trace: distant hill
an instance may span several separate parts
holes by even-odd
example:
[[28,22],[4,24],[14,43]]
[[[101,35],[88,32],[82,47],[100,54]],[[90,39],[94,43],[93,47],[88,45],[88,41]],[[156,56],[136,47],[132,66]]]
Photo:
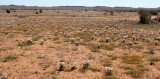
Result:
[[[137,10],[141,8],[124,7],[116,7],[118,6],[114,7],[100,6],[89,7],[87,6],[60,6],[46,7],[32,6],[18,5],[10,4],[12,5],[0,5],[0,9],[96,9],[111,10]],[[153,10],[160,10],[160,6],[159,8],[144,8],[142,9]]]
[[10,4],[12,5],[0,5],[0,7],[25,7],[27,6],[21,5],[16,5]]

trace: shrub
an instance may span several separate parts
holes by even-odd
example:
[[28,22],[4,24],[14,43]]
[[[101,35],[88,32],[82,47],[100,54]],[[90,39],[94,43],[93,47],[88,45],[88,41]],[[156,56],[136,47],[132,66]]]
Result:
[[7,74],[3,74],[1,79],[8,79],[8,78]]
[[43,10],[41,9],[40,8],[39,13],[43,13]]
[[62,62],[59,62],[59,71],[64,71],[64,64],[66,63]]
[[6,13],[10,13],[10,10],[8,9],[6,9]]
[[150,11],[150,14],[153,15],[158,15],[158,11]]
[[83,67],[83,69],[88,69],[89,67],[89,61],[91,60],[84,60],[82,61]]
[[44,40],[41,40],[40,43],[40,45],[44,45]]
[[72,63],[73,67],[72,66],[71,70],[75,70],[77,67],[77,62],[74,62]]
[[27,39],[23,41],[19,42],[18,46],[26,46],[33,45],[34,44],[32,39],[30,38]]
[[110,15],[114,15],[114,11],[110,11]]
[[160,22],[160,17],[158,17],[158,22]]
[[26,39],[27,44],[29,45],[33,44],[32,39],[28,38],[29,39]]
[[36,12],[36,14],[39,14],[39,12]]
[[145,10],[140,10],[139,12],[138,10],[140,21],[139,22],[143,24],[149,24],[151,20],[151,16],[149,11]]
[[87,12],[88,10],[87,9],[83,10]]
[[7,31],[5,31],[5,35],[6,35],[10,32]]
[[105,74],[106,75],[112,75],[113,73],[113,68],[107,67],[105,67],[105,71],[106,69]]

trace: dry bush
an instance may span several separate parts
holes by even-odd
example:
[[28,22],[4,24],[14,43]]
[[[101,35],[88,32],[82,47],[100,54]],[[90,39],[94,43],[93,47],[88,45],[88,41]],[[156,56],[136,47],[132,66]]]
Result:
[[39,13],[43,13],[43,10],[41,9],[40,8]]
[[160,22],[160,17],[158,17],[158,22]]
[[10,54],[10,55],[5,56],[2,62],[5,62],[12,61],[18,58],[18,56],[14,54]]
[[6,9],[6,13],[10,13],[11,11],[8,9]]
[[151,16],[149,11],[145,10],[140,10],[139,12],[138,10],[140,21],[139,22],[143,24],[149,24],[151,20]]
[[153,15],[158,15],[158,11],[150,11],[150,14]]
[[130,75],[131,75],[132,78],[139,78],[145,73],[143,72],[150,70],[146,68],[135,68],[137,69],[132,69],[124,73]]

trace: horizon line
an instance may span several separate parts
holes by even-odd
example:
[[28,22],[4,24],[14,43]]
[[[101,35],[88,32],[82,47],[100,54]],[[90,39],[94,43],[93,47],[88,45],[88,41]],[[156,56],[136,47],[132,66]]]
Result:
[[[75,6],[75,5],[72,6],[72,5],[65,5],[65,6],[63,5],[61,6],[16,5],[16,4],[9,4],[9,5],[0,5],[0,6],[25,6],[25,7],[106,7],[106,8],[109,7],[109,8],[112,8],[112,7],[109,6],[104,6],[102,5],[102,6],[99,6],[97,5],[97,6],[80,6],[80,5],[77,5]],[[151,8],[151,7],[129,7],[129,6],[114,6],[113,8],[120,7],[120,8]],[[160,8],[160,7],[154,7],[154,8]],[[153,8],[153,7],[152,8]]]

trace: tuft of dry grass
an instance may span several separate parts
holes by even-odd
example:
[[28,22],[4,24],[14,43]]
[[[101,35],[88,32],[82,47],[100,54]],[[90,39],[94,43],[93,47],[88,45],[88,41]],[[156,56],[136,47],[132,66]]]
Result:
[[16,55],[9,55],[5,57],[2,62],[7,62],[12,61],[18,58]]
[[128,55],[124,55],[126,56],[122,56],[122,62],[128,64],[137,64],[141,63],[141,57],[134,55],[130,56]]

